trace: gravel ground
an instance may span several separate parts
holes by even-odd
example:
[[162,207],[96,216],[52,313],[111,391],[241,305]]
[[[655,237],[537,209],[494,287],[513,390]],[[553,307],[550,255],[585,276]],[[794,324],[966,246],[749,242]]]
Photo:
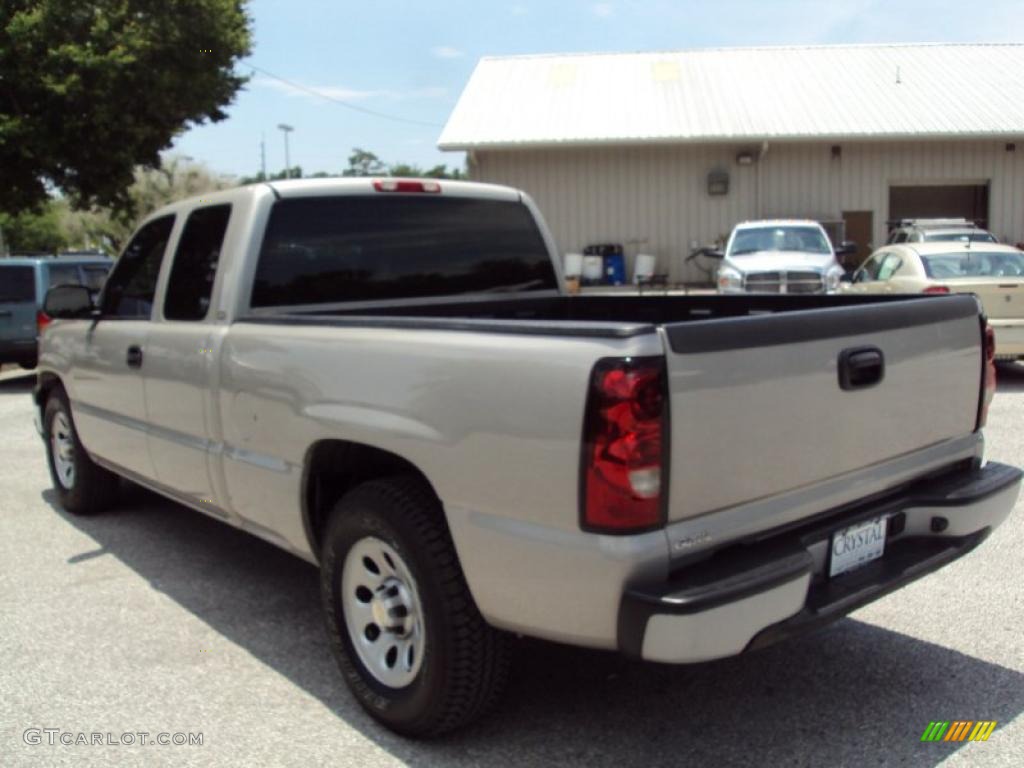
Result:
[[[126,493],[116,511],[91,519],[75,519],[55,508],[43,452],[31,420],[31,377],[12,370],[0,375],[0,507],[4,527],[0,556],[0,765],[228,765],[459,766],[536,765],[626,766],[695,765],[1024,765],[1024,516],[1021,509],[978,550],[938,573],[879,601],[822,631],[748,656],[686,668],[631,663],[616,656],[530,641],[518,643],[512,685],[496,713],[469,730],[430,744],[407,741],[386,732],[365,716],[344,688],[328,651],[318,609],[317,578],[314,568],[246,534],[138,490]],[[1024,367],[1003,369],[987,432],[990,458],[1024,465]],[[62,745],[25,745],[23,733],[31,727],[90,733],[203,733],[203,745]],[[924,727],[935,719],[993,719],[999,723],[987,744],[921,744]]]

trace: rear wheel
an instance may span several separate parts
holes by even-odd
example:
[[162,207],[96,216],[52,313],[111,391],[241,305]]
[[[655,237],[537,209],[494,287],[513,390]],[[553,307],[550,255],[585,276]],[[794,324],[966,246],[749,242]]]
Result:
[[62,389],[56,389],[48,398],[44,411],[44,435],[51,478],[62,508],[75,514],[93,514],[102,511],[111,505],[116,496],[118,480],[117,476],[93,462],[86,452],[77,435],[66,394]]
[[38,361],[36,357],[29,358],[25,358],[19,361],[18,364],[20,367],[26,370],[31,370],[36,368]]
[[409,736],[431,736],[455,729],[482,715],[496,701],[508,675],[507,637],[485,623],[469,593],[439,503],[430,489],[416,476],[403,476],[365,483],[348,493],[335,507],[324,535],[321,561],[323,603],[331,645],[346,681],[363,708],[389,728]]

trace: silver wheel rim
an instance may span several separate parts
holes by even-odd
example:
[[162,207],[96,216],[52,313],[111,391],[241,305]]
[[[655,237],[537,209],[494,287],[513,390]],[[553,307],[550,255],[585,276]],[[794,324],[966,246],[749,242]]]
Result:
[[421,604],[416,583],[404,561],[390,545],[375,537],[366,537],[356,542],[347,553],[342,576],[342,605],[349,638],[362,664],[377,681],[390,688],[402,688],[412,683],[422,664],[426,638],[421,612]]
[[64,489],[69,490],[73,488],[75,477],[75,461],[73,436],[70,421],[64,411],[57,411],[51,423],[51,451],[56,475],[59,483]]

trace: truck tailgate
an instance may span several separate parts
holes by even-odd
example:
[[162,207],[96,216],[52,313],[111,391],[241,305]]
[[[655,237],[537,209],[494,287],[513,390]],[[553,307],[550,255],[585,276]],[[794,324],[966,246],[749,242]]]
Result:
[[671,324],[664,326],[671,401],[671,437],[669,521],[676,521],[793,490],[972,432],[976,426],[982,365],[982,338],[977,299],[961,295]]

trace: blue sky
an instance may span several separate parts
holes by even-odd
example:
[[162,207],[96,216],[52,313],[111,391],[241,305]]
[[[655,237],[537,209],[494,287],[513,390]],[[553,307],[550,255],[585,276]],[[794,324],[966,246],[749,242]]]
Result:
[[[276,125],[291,124],[291,162],[307,171],[340,172],[353,146],[373,151],[387,162],[407,162],[425,166],[462,164],[462,154],[438,152],[435,145],[441,129],[480,56],[569,52],[662,50],[727,46],[891,42],[1011,41],[1020,26],[1020,0],[953,1],[845,0],[729,0],[690,2],[663,0],[435,0],[431,2],[407,0],[253,0],[248,5],[253,20],[254,46],[249,62],[293,85],[241,66],[253,79],[235,98],[226,121],[193,127],[177,139],[174,150],[227,174],[247,175],[259,171],[261,137],[265,137],[267,169],[272,172],[284,167],[283,137]],[[402,118],[408,123],[371,116],[315,96],[307,88],[356,106]]]

